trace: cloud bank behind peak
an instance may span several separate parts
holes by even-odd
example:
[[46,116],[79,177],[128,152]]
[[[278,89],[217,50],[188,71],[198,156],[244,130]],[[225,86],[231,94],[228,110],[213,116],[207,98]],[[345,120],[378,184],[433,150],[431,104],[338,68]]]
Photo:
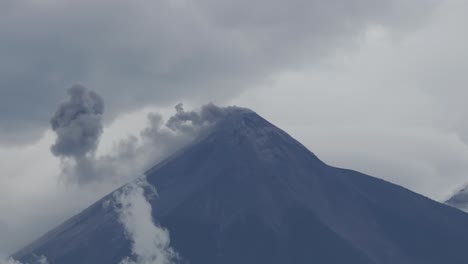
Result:
[[0,143],[7,144],[26,143],[39,137],[47,126],[47,120],[55,105],[61,100],[62,90],[79,81],[90,87],[97,87],[97,92],[107,99],[108,120],[122,113],[151,104],[166,106],[180,100],[197,100],[204,96],[203,101],[229,99],[233,96],[278,72],[308,64],[338,48],[353,46],[354,38],[369,26],[376,24],[399,30],[405,30],[421,23],[432,9],[434,1],[345,0],[241,1],[187,0],[139,1],[109,0],[93,1],[89,0],[60,2],[51,1],[5,0],[0,5],[0,55],[3,59],[0,63]]

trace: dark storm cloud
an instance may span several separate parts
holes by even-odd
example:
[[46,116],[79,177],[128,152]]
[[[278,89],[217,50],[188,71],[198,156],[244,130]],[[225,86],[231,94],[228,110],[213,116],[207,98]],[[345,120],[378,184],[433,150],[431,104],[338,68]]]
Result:
[[54,106],[60,101],[61,90],[73,83],[80,82],[90,87],[99,87],[98,92],[107,98],[108,119],[125,111],[151,104],[167,104],[185,98],[196,100],[204,96],[204,101],[226,99],[282,70],[300,67],[305,62],[309,63],[339,47],[346,48],[353,45],[354,37],[373,23],[400,30],[418,24],[431,9],[433,1],[373,0],[317,0],[267,1],[263,0],[241,1],[188,0],[138,1],[111,0],[50,1],[6,0],[1,2],[0,15],[0,101],[0,142],[24,142],[39,137]]

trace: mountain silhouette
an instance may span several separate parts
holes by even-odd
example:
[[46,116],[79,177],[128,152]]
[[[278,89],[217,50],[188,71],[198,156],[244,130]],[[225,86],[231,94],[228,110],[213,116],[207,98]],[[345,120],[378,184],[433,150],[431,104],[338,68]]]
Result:
[[[181,263],[204,264],[344,264],[468,264],[466,249],[468,242],[468,214],[429,199],[397,185],[351,170],[328,166],[299,142],[252,111],[244,109],[235,109],[192,144],[146,172],[147,182],[157,188],[158,196],[150,200],[154,220],[169,231],[172,248],[179,254]],[[51,264],[114,264],[131,254],[131,244],[113,208],[103,205],[113,194],[105,197],[14,255],[17,260],[27,262],[40,255],[46,256]]]

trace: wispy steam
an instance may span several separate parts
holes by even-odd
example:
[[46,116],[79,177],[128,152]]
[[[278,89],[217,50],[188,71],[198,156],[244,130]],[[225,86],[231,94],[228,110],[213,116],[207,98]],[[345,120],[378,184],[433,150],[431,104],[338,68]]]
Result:
[[0,264],[50,264],[45,256],[37,256],[35,261],[34,261],[31,263],[23,263],[12,258],[9,258],[4,260],[0,259]]
[[145,190],[155,194],[155,190],[144,179],[140,179],[134,183],[126,185],[119,191],[114,194],[115,206],[119,216],[119,220],[125,229],[126,234],[132,243],[132,255],[123,259],[119,264],[168,264],[173,263],[177,256],[174,251],[170,246],[170,240],[168,231],[155,224],[153,221],[151,204],[147,200],[145,196]]
[[9,258],[5,260],[0,260],[0,264],[22,264],[22,263],[18,261],[11,258]]

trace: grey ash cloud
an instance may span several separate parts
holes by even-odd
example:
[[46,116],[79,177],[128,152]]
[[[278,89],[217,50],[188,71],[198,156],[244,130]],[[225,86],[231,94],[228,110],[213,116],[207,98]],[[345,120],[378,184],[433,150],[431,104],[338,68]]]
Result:
[[68,100],[60,104],[50,122],[52,130],[56,133],[56,142],[51,146],[51,150],[54,155],[61,158],[63,173],[68,179],[81,183],[91,181],[97,176],[94,173],[94,155],[99,143],[100,138],[103,132],[103,122],[102,118],[104,111],[104,101],[96,92],[88,89],[81,85],[77,84],[69,88],[67,92],[68,96]]
[[80,85],[74,85],[68,91],[68,100],[61,104],[51,120],[51,125],[57,136],[56,141],[51,148],[52,153],[61,159],[62,176],[65,181],[72,184],[105,183],[113,182],[116,186],[122,184],[139,175],[158,162],[191,142],[217,122],[233,112],[242,109],[237,107],[220,107],[210,103],[203,106],[198,111],[186,111],[181,103],[175,106],[176,113],[169,117],[167,123],[159,113],[148,113],[147,126],[140,131],[139,135],[130,135],[115,144],[112,152],[102,156],[96,156],[95,153],[99,145],[103,127],[104,100],[95,92]]
[[212,103],[206,104],[201,107],[200,111],[185,111],[182,103],[180,103],[175,106],[176,113],[167,120],[166,126],[170,129],[174,131],[181,131],[185,133],[192,133],[203,128],[203,127],[212,125],[213,124],[224,118],[231,113],[235,111],[251,111],[249,110],[234,106],[222,107],[216,105]]
[[68,89],[69,98],[67,102],[62,103],[50,121],[52,130],[58,135],[55,143],[51,148],[54,155],[61,157],[73,157],[77,158],[92,154],[96,149],[103,130],[102,116],[104,112],[104,102],[100,95],[93,91],[88,89],[81,85],[75,85]]
[[[134,182],[128,184],[113,194],[112,204],[118,215],[119,222],[123,225],[125,232],[131,243],[131,247],[132,255],[126,257],[119,262],[119,264],[168,264],[179,263],[177,260],[177,253],[170,247],[170,236],[168,231],[155,223],[153,220],[153,209],[145,194],[145,190],[154,191],[154,187],[147,183],[145,178],[141,178]],[[155,192],[151,195],[157,195]]]

